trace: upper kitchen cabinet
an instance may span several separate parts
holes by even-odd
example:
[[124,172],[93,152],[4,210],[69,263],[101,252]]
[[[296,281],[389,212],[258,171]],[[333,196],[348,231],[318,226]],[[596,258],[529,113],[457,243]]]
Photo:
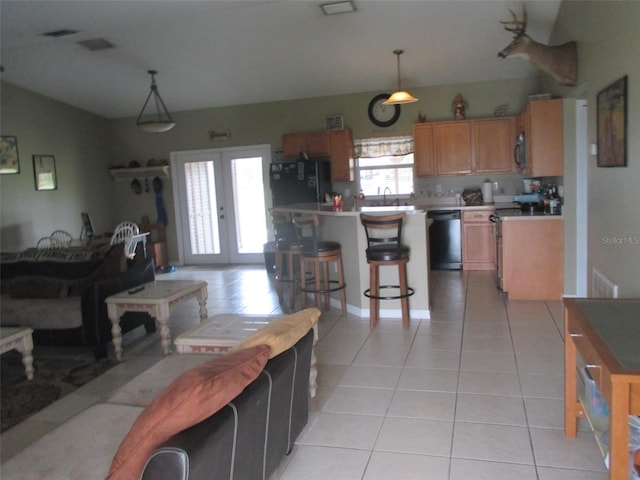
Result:
[[472,134],[471,121],[456,121],[452,122],[438,122],[434,124],[434,142],[435,148],[436,170],[437,175],[451,175],[470,174],[472,171]]
[[476,173],[509,173],[517,171],[515,163],[513,159],[513,153],[515,145],[515,117],[500,117],[473,121],[474,155],[474,169]]
[[331,181],[354,181],[354,161],[353,138],[350,128],[337,130],[324,130],[284,134],[282,140],[283,156],[287,159],[297,158],[302,152],[311,157],[316,156],[329,156],[331,165]]
[[310,156],[330,155],[330,132],[325,130],[318,131],[283,134],[283,154],[285,158],[296,158],[302,151]]
[[525,173],[534,177],[553,176],[563,176],[563,118],[562,99],[551,99],[530,101],[520,118],[521,127],[525,133],[526,151],[527,155]]
[[353,137],[350,129],[342,129],[340,130],[333,130],[329,131],[330,147],[330,154],[331,176],[332,181],[343,181],[348,182],[354,180],[354,160]]
[[501,117],[470,120],[435,122],[413,124],[413,131],[415,147],[414,158],[414,172],[417,177],[425,177],[439,175],[455,175],[493,173],[516,173],[517,169],[513,160],[513,151],[515,144],[515,128],[516,122],[514,117]]
[[414,176],[419,177],[434,176],[436,173],[434,161],[434,136],[433,132],[434,128],[432,124],[426,123],[417,123],[413,125],[414,147]]

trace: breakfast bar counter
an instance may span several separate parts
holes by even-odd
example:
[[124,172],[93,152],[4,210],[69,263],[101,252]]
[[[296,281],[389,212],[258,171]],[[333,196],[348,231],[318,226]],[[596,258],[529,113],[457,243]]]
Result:
[[[387,215],[402,212],[406,213],[406,220],[402,234],[402,242],[410,247],[410,259],[407,265],[408,284],[416,291],[409,299],[411,319],[430,319],[429,278],[428,229],[431,222],[426,215],[426,210],[416,206],[351,206],[335,209],[329,204],[296,204],[273,208],[275,211],[310,214],[318,214],[320,219],[319,238],[323,240],[340,242],[341,246],[346,287],[347,309],[350,314],[365,318],[369,318],[369,299],[362,294],[369,286],[369,267],[367,263],[365,253],[367,242],[364,229],[360,222],[360,214]],[[400,300],[383,300],[380,304],[380,318],[401,318]],[[397,268],[384,268],[380,269],[380,284],[399,284]],[[337,298],[332,298],[332,302],[338,302]]]

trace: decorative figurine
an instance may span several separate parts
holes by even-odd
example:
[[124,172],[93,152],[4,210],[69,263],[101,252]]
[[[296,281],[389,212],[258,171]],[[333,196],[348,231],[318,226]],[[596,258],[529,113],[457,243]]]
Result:
[[422,123],[426,122],[426,115],[424,114],[420,111],[417,118],[418,123]]
[[462,95],[458,94],[454,99],[452,106],[452,111],[456,120],[465,120],[465,110],[468,105],[466,101]]

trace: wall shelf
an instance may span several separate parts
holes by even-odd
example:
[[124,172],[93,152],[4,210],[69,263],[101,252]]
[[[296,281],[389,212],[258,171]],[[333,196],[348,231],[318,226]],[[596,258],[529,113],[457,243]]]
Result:
[[162,166],[127,168],[111,168],[109,171],[115,181],[127,181],[136,178],[151,178],[155,177],[164,178],[169,178],[170,174],[170,165],[164,165]]

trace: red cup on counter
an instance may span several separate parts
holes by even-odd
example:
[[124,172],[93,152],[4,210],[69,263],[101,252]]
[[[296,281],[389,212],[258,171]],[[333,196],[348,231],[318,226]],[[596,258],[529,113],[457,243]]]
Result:
[[341,210],[342,206],[342,195],[337,194],[333,196],[333,202],[332,200],[333,206],[333,210],[336,211]]

